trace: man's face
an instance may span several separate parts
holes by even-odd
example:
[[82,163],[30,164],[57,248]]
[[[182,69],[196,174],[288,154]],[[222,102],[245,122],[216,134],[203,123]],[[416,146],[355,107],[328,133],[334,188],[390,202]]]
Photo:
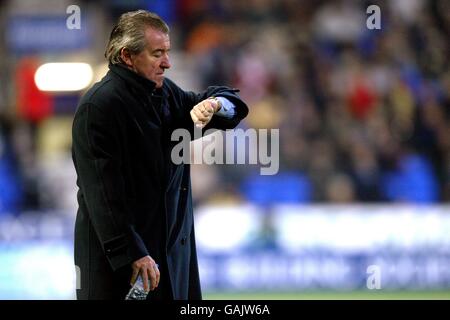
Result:
[[161,31],[156,30],[150,27],[145,30],[145,36],[147,44],[143,51],[138,54],[130,54],[130,61],[126,63],[136,72],[146,78],[155,82],[157,88],[162,87],[164,78],[164,71],[171,66],[169,61],[170,41],[169,35]]

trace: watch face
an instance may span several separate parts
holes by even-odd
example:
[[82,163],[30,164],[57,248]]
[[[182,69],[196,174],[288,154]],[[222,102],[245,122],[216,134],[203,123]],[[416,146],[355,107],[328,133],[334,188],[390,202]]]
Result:
[[221,103],[220,99],[219,99],[216,97],[214,98],[217,103],[218,107],[216,112],[222,109],[223,107],[222,103]]

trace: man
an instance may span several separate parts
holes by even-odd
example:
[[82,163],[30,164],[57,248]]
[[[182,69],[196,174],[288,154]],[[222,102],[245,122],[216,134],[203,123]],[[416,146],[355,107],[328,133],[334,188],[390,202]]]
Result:
[[170,68],[169,53],[170,49],[169,28],[157,15],[141,10],[123,14],[111,33],[105,54],[109,62],[109,73],[88,91],[80,101],[73,123],[73,160],[77,172],[78,198],[79,207],[75,228],[75,263],[78,271],[77,299],[124,299],[132,284],[141,276],[146,290],[150,290],[147,299],[202,299],[196,252],[190,180],[190,168],[188,164],[175,165],[170,158],[171,150],[175,143],[171,141],[171,133],[178,128],[188,129],[193,138],[194,125],[205,130],[210,128],[225,129],[234,128],[248,114],[248,108],[236,94],[237,90],[221,86],[210,87],[200,94],[184,91],[164,76],[165,69]]

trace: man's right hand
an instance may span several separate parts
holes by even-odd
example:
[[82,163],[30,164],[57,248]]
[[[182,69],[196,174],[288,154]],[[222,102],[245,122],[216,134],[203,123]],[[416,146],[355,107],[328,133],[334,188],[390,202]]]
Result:
[[[152,291],[158,286],[160,279],[160,272],[156,263],[149,255],[144,257],[137,260],[132,263],[132,275],[130,285],[134,285],[139,274],[141,275],[143,282],[145,291]],[[150,280],[150,288],[149,285],[149,278]]]
[[220,105],[219,101],[215,98],[208,98],[195,105],[190,112],[191,118],[197,128],[202,128],[206,126],[211,120],[213,115],[220,109]]

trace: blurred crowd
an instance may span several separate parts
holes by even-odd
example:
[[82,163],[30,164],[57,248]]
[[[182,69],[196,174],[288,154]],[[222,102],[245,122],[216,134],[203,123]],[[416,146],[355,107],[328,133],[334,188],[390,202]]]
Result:
[[215,167],[209,170],[221,170],[220,178],[210,184],[238,186],[237,196],[265,205],[278,202],[302,203],[317,202],[391,202],[432,203],[450,200],[450,74],[449,63],[450,7],[447,1],[406,0],[402,1],[377,1],[381,14],[381,30],[369,30],[366,26],[366,8],[374,1],[222,1],[207,4],[201,1],[186,8],[181,21],[185,50],[196,58],[198,73],[204,86],[211,83],[229,83],[241,89],[241,94],[250,104],[251,112],[245,124],[249,128],[280,128],[280,172],[274,176],[260,176],[257,170]]
[[[177,63],[190,63],[191,76],[201,89],[214,84],[224,84],[241,89],[240,95],[249,103],[250,114],[240,127],[280,129],[280,171],[274,176],[261,176],[256,165],[192,165],[195,204],[249,201],[264,206],[280,203],[319,203],[389,202],[434,203],[450,201],[450,67],[449,63],[450,7],[447,0],[352,1],[260,0],[237,1],[174,0],[169,1],[111,1],[118,5],[108,11],[113,21],[122,12],[143,7],[160,13],[171,25],[173,51],[182,53],[185,58]],[[65,189],[69,204],[75,201],[75,182],[70,162],[70,136],[62,138],[68,144],[64,154],[65,164],[56,181],[42,179],[41,167],[35,162],[39,149],[38,133],[40,124],[10,112],[16,106],[6,106],[5,90],[0,90],[0,211],[36,210],[47,207],[55,207]],[[375,2],[381,9],[381,29],[368,30],[366,8]],[[0,80],[8,83],[6,62]],[[49,174],[55,174],[51,162],[46,162]],[[174,64],[173,69],[187,67]]]

